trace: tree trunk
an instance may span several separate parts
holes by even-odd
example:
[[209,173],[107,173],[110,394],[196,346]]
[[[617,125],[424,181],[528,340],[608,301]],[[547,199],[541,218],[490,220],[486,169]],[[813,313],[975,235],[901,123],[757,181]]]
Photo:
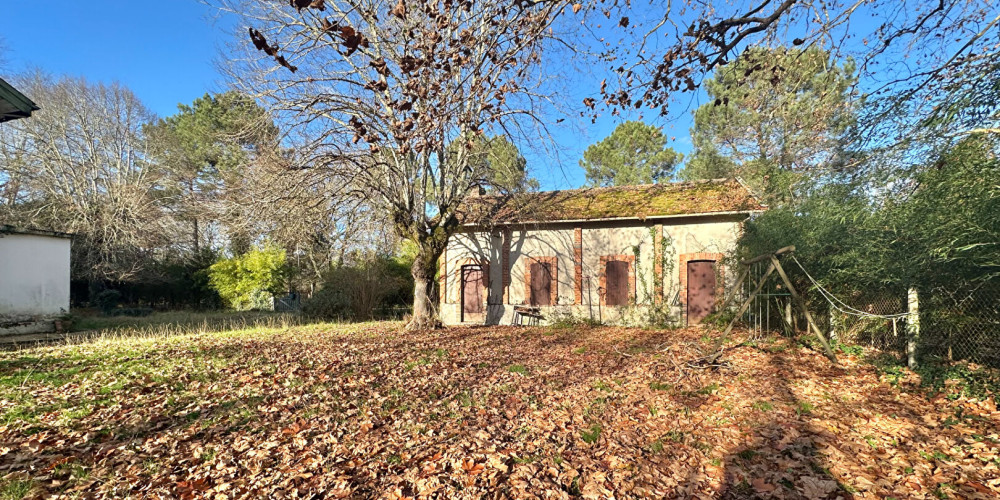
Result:
[[411,269],[411,274],[414,280],[414,297],[412,318],[405,328],[409,330],[422,330],[436,328],[441,325],[437,314],[435,269],[437,260],[442,252],[420,245],[419,249]]
[[193,242],[193,250],[196,255],[200,253],[200,235],[198,219],[196,217],[193,221],[193,228],[192,232]]

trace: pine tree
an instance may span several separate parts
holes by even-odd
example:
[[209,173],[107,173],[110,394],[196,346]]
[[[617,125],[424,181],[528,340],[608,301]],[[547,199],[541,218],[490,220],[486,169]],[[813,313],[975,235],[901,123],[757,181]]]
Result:
[[680,177],[690,179],[741,176],[773,204],[791,200],[797,183],[804,178],[841,168],[847,158],[845,146],[847,134],[855,120],[860,100],[855,98],[852,88],[856,81],[854,64],[850,61],[838,66],[825,51],[818,49],[748,49],[733,63],[717,70],[713,78],[705,83],[709,100],[695,110],[692,137],[694,151]]
[[588,147],[579,163],[585,170],[588,184],[595,186],[629,185],[654,183],[671,179],[674,167],[682,160],[683,156],[666,146],[667,139],[658,127],[635,121],[629,121],[619,125],[610,136]]

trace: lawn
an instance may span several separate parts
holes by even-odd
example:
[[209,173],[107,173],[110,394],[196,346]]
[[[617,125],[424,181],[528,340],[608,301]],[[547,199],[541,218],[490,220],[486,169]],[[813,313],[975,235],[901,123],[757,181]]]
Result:
[[781,338],[732,345],[718,370],[687,367],[711,341],[712,331],[699,329],[665,331],[613,328],[459,328],[421,333],[402,333],[398,322],[345,325],[319,324],[139,338],[119,337],[0,353],[0,498],[93,497],[235,498],[239,497],[428,498],[650,498],[698,496],[748,498],[927,497],[990,498],[1000,494],[1000,418],[994,400],[947,379],[939,392],[920,386],[917,374],[872,363],[863,356],[842,354],[839,367],[796,341]]

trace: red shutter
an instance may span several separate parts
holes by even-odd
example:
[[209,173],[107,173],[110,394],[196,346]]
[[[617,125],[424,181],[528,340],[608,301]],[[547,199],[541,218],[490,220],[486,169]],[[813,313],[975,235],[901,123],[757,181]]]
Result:
[[606,263],[605,276],[606,291],[605,300],[605,305],[628,305],[629,301],[628,273],[629,263],[625,261],[609,261]]
[[533,262],[530,268],[531,280],[530,291],[531,289],[530,305],[535,306],[550,306],[552,280],[549,263]]

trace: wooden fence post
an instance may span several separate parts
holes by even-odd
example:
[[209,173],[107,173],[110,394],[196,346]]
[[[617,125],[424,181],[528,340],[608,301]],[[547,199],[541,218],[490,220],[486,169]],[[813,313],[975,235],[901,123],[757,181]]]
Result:
[[919,299],[917,289],[911,287],[908,292],[907,340],[906,348],[907,356],[907,364],[910,369],[916,369],[918,366],[917,352],[919,348],[920,323],[919,314]]
[[788,289],[792,299],[798,304],[805,317],[808,326],[818,338],[824,349],[825,354],[833,363],[837,363],[836,355],[832,350],[830,343],[825,335],[819,329],[809,310],[803,298],[796,290],[775,255],[770,256],[773,266],[777,271]]
[[829,321],[830,327],[829,336],[832,341],[841,341],[840,334],[839,335],[840,326],[836,314],[836,310],[831,306],[829,313]]

